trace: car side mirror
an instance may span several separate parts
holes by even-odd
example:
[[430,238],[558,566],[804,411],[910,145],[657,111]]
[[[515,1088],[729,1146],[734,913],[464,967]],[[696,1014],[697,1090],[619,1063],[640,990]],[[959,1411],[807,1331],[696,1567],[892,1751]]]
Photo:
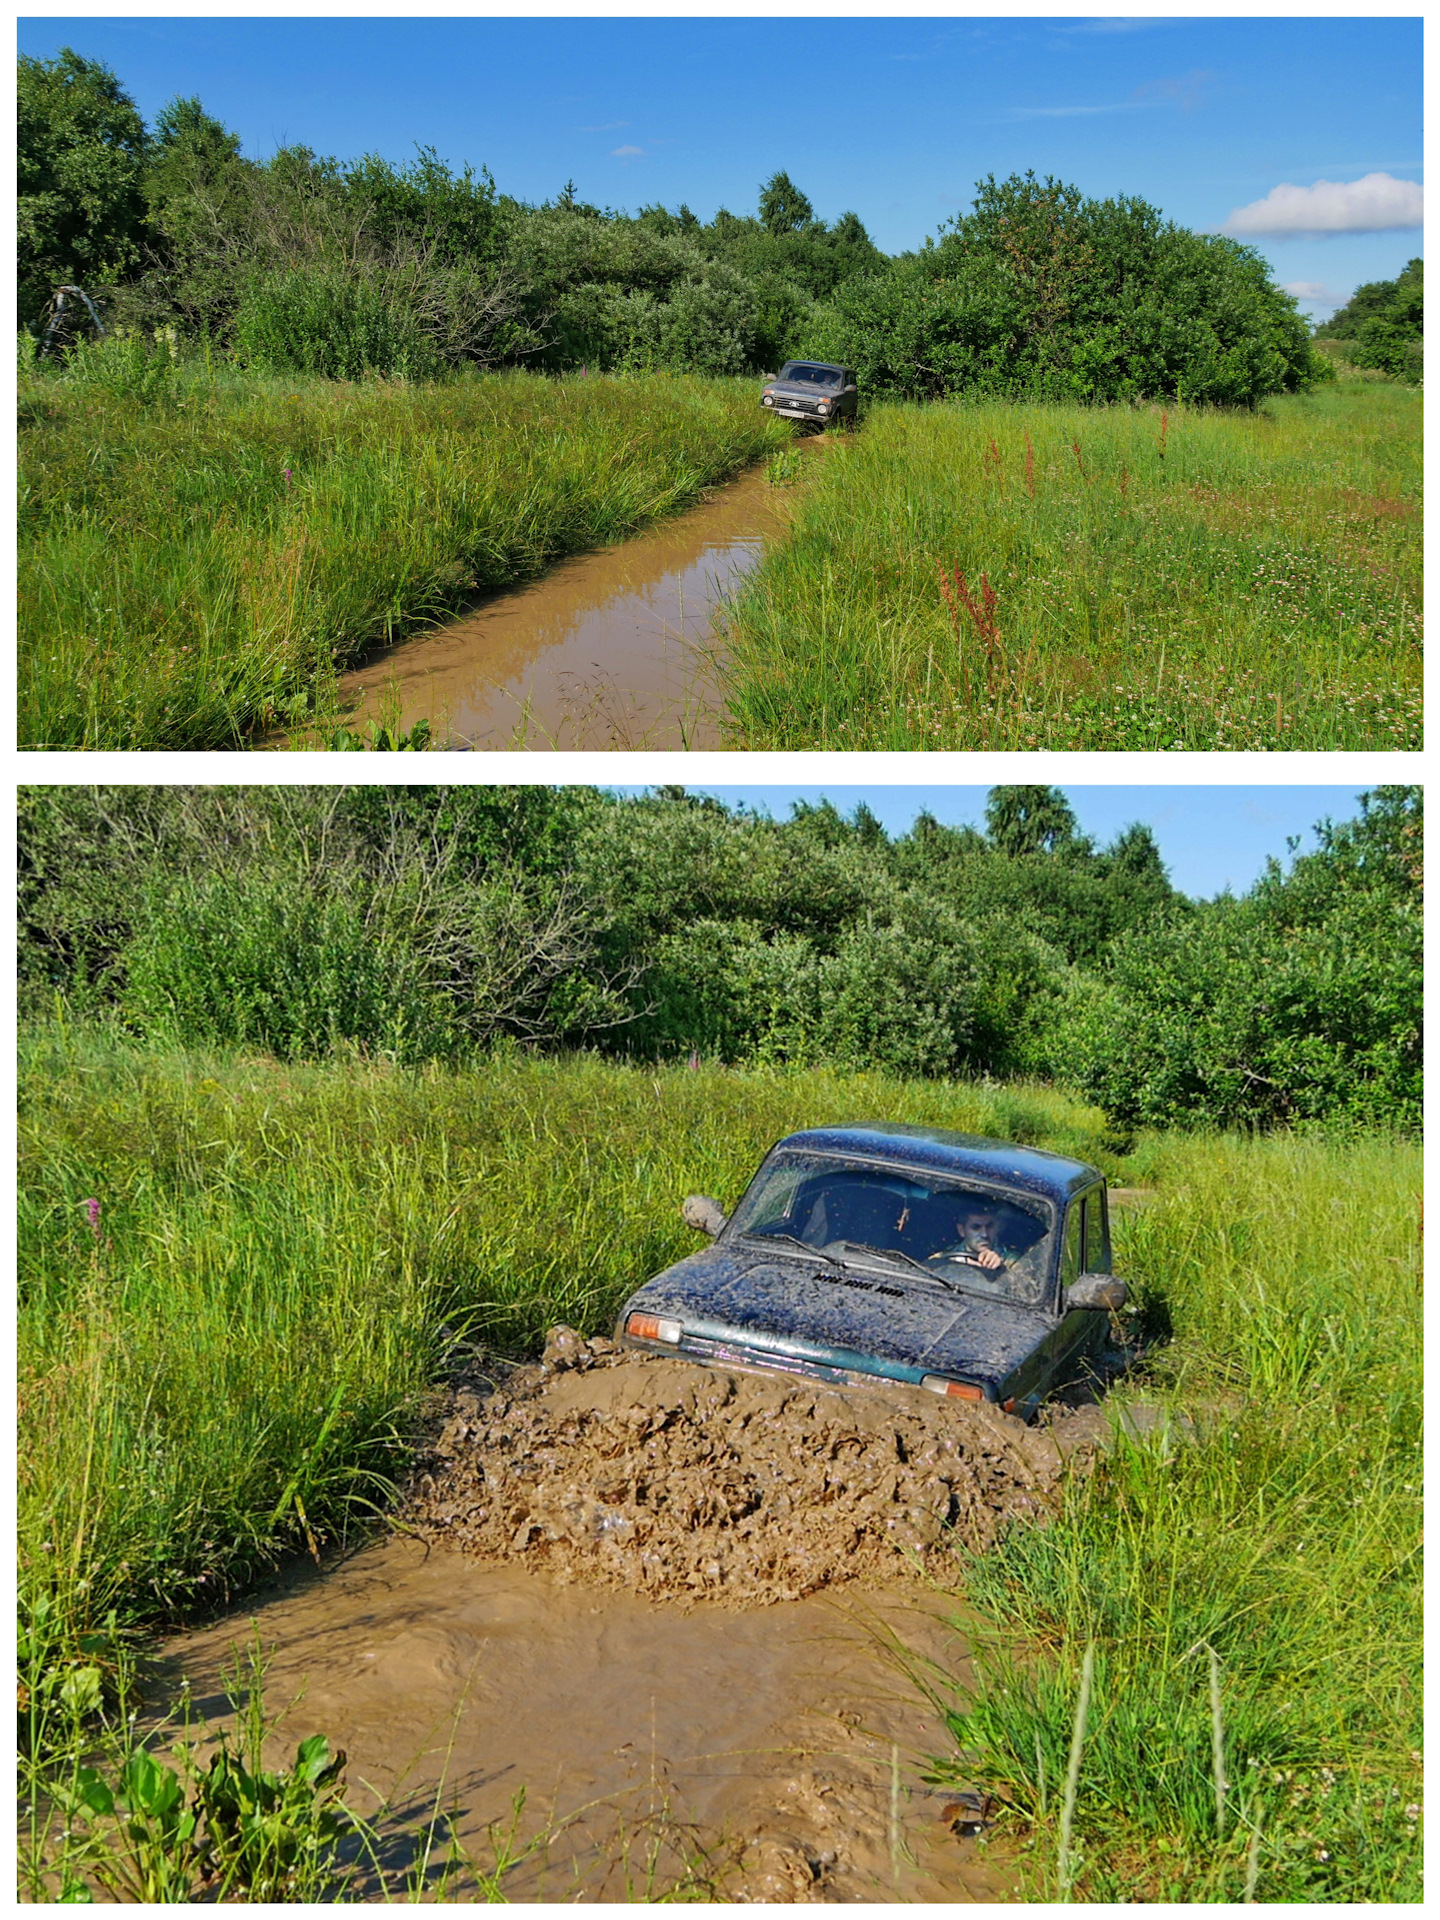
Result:
[[705,1196],[692,1195],[683,1200],[680,1212],[685,1224],[696,1230],[705,1232],[712,1237],[717,1236],[726,1224],[728,1217],[715,1201]]
[[1128,1289],[1123,1281],[1109,1274],[1097,1273],[1084,1273],[1066,1290],[1064,1301],[1065,1311],[1115,1311],[1123,1307],[1128,1299]]

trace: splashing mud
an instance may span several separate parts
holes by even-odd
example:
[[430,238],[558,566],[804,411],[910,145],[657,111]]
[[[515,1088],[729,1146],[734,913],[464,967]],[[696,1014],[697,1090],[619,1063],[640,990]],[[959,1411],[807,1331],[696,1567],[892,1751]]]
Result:
[[221,1676],[235,1648],[257,1637],[269,1652],[268,1702],[301,1698],[274,1741],[277,1764],[302,1735],[320,1730],[350,1754],[351,1775],[400,1828],[445,1805],[457,1844],[484,1867],[522,1789],[503,1897],[608,1901],[678,1894],[732,1902],[995,1901],[1009,1897],[1009,1862],[957,1814],[953,1789],[926,1784],[931,1757],[953,1751],[943,1707],[974,1680],[956,1619],[954,1539],[983,1548],[1004,1525],[1052,1510],[1068,1463],[1087,1461],[1100,1434],[1080,1417],[1037,1431],[994,1410],[878,1388],[847,1394],[807,1382],[710,1370],[666,1357],[627,1353],[563,1327],[552,1330],[542,1362],[451,1390],[402,1511],[407,1534],[361,1552],[330,1573],[296,1575],[248,1615],[186,1636],[170,1648],[166,1676],[214,1726],[229,1717]]
[[552,1332],[540,1367],[520,1369],[488,1399],[460,1391],[410,1497],[405,1518],[426,1538],[490,1559],[529,1558],[560,1579],[598,1581],[684,1602],[701,1596],[746,1605],[794,1599],[849,1579],[891,1575],[903,1557],[918,1565],[949,1554],[949,1541],[984,1549],[1006,1523],[1052,1510],[1066,1463],[1056,1439],[993,1408],[878,1387],[847,1393],[817,1384],[703,1368],[682,1360],[629,1352],[559,1327]]

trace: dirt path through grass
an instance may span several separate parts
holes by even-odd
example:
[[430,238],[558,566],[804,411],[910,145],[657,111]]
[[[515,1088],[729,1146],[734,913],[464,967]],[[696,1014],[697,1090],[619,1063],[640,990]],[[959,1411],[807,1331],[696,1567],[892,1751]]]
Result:
[[784,530],[786,498],[759,468],[724,486],[699,505],[620,544],[561,560],[537,581],[483,600],[461,618],[423,633],[340,677],[341,703],[358,702],[351,725],[379,716],[398,695],[400,729],[428,719],[437,745],[481,750],[676,749],[722,746],[715,710],[720,701],[704,655],[713,609],[759,563],[766,545]]

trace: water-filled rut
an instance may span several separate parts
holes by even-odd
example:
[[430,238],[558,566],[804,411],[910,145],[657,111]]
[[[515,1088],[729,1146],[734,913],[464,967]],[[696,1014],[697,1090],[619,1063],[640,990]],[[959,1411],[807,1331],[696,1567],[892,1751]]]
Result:
[[785,524],[785,495],[769,483],[762,467],[720,488],[705,502],[620,545],[563,559],[533,583],[488,597],[462,617],[381,653],[341,678],[341,693],[360,719],[376,716],[397,693],[405,729],[427,718],[439,746],[471,750],[682,749],[720,746],[719,697],[707,651],[715,606],[754,566]]

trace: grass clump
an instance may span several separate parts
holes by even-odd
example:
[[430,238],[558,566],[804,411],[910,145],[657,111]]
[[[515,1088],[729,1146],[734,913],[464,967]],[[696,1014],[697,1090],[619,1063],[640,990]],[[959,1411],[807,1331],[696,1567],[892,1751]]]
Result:
[[522,373],[466,376],[431,385],[244,376],[124,340],[76,355],[63,371],[21,367],[19,744],[29,748],[168,749],[237,747],[257,728],[333,715],[336,667],[460,608],[468,596],[532,577],[557,557],[625,537],[785,442],[789,429],[760,415],[750,383],[693,376],[548,380]]
[[736,598],[724,622],[728,707],[736,739],[751,749],[1379,750],[1420,746],[1420,394],[1398,386],[1343,380],[1312,395],[1275,397],[1258,413],[990,404],[871,408],[865,432],[816,469],[784,546],[772,552]]
[[[1055,1526],[1013,1533],[997,1553],[966,1560],[963,1588],[979,1614],[981,1689],[949,1704],[955,1751],[938,1770],[998,1792],[1027,1836],[1027,1889],[1035,1896],[1112,1900],[1396,1901],[1420,1898],[1420,1385],[1418,1361],[1418,1148],[1375,1139],[1273,1138],[1148,1142],[1157,1203],[1122,1222],[1118,1254],[1152,1338],[1149,1376],[1116,1398],[1158,1401],[1168,1416],[1157,1432],[1121,1438],[1094,1477],[1076,1483]],[[1058,1827],[1087,1653],[1094,1667],[1067,1849]]]

